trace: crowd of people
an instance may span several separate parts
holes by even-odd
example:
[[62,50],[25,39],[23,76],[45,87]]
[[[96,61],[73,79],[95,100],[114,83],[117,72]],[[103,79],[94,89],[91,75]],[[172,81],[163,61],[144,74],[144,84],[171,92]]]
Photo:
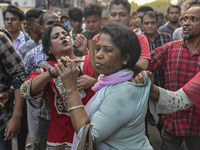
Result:
[[[185,13],[181,17],[181,7],[172,5],[168,7],[166,17],[162,12],[158,12],[149,6],[142,6],[132,12],[130,3],[126,0],[111,0],[108,15],[102,18],[102,6],[97,3],[92,3],[83,8],[70,8],[67,16],[60,16],[52,11],[45,11],[37,9],[30,9],[25,13],[16,6],[9,5],[3,13],[5,29],[0,29],[0,136],[0,150],[12,150],[12,138],[17,137],[18,150],[26,150],[27,134],[33,139],[33,150],[76,150],[81,139],[86,125],[91,124],[91,133],[95,148],[99,150],[153,150],[154,148],[149,138],[148,128],[150,124],[157,127],[162,139],[160,150],[181,150],[181,146],[184,141],[188,150],[200,150],[200,91],[200,77],[200,61],[200,2],[192,2]],[[154,115],[159,115],[159,122],[154,121]]]

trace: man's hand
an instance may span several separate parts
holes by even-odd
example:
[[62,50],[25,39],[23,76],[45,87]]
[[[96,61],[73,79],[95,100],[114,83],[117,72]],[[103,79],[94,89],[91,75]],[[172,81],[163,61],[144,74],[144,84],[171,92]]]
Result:
[[5,139],[3,140],[11,140],[11,139],[19,134],[21,125],[21,117],[12,116],[7,125],[5,129]]
[[159,99],[159,94],[160,96],[159,89],[154,83],[153,85],[154,81],[154,80],[152,72],[148,71],[143,71],[137,75],[133,80],[132,78],[132,82],[135,83],[139,84],[144,83],[144,77],[147,73],[148,77],[151,79],[151,83],[150,96],[149,94],[150,98],[152,98],[154,100],[158,101]]
[[74,42],[74,46],[78,52],[79,51],[81,54],[85,54],[87,50],[87,39],[84,35],[80,34],[77,34],[77,35]]
[[147,75],[151,80],[151,84],[153,84],[154,80],[154,78],[152,72],[148,71],[143,71],[141,72],[133,79],[132,80],[133,83],[138,83],[136,84],[144,83],[144,77],[147,73]]
[[7,103],[9,99],[9,90],[6,92],[4,92],[0,93],[0,108],[3,108],[6,102]]
[[84,89],[88,89],[92,87],[97,81],[96,79],[87,75],[83,75],[79,77],[77,82],[78,84],[78,89],[80,90]]

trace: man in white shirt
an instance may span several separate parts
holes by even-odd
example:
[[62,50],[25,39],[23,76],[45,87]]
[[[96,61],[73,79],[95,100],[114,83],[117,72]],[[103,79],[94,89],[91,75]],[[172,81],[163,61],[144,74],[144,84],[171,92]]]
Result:
[[30,38],[21,31],[22,25],[24,19],[24,15],[23,11],[19,9],[19,8],[15,6],[9,5],[5,11],[3,12],[4,20],[5,27],[9,33],[12,39],[13,44],[16,50],[16,52],[19,48],[21,46]]

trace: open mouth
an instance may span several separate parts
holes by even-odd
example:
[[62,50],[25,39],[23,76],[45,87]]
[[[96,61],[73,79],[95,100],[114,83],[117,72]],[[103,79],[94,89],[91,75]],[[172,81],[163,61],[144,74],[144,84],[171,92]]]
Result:
[[189,32],[191,29],[191,27],[185,26],[187,27],[183,27],[183,32]]
[[67,40],[63,40],[62,43],[63,46],[67,46],[68,45],[68,41]]

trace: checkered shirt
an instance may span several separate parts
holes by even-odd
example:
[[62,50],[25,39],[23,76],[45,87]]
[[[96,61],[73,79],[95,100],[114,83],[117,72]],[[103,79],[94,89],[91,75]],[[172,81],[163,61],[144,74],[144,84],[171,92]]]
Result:
[[[161,47],[156,48],[151,54],[152,60],[151,59],[150,70],[152,71],[161,68],[165,70],[165,88],[172,91],[175,91],[179,89],[193,77],[195,76],[195,74],[199,72],[200,68],[200,51],[199,49],[196,53],[192,53],[192,51],[188,48],[183,40],[179,40],[181,41],[176,41],[170,42],[166,44]],[[176,136],[193,136],[200,135],[200,111],[194,104],[193,106],[186,110],[170,114],[164,115],[163,116],[163,126],[165,130],[172,134]]]
[[[11,86],[15,89],[19,89],[21,85],[25,80],[25,73],[24,66],[19,56],[16,52],[14,47],[10,40],[8,39],[6,35],[1,32],[0,33],[0,92],[6,92]],[[5,105],[5,107],[0,109],[0,131],[5,128],[6,125],[8,121],[12,114],[13,106],[13,99],[9,99],[9,100]]]

